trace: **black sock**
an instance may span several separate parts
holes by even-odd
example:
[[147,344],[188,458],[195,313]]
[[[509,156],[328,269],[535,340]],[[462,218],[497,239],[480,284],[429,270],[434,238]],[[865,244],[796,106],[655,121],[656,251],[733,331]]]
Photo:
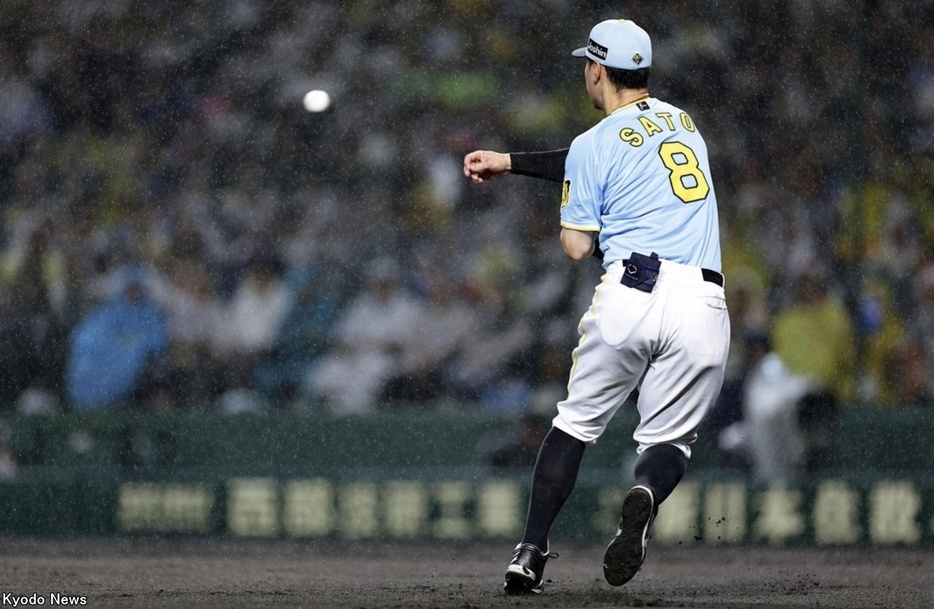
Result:
[[566,500],[570,495],[575,485],[586,444],[579,440],[556,428],[552,428],[546,436],[541,445],[533,473],[532,486],[525,531],[522,539],[523,543],[532,543],[544,552],[548,552],[548,536],[552,525]]
[[650,487],[655,494],[656,508],[668,497],[680,481],[685,473],[687,466],[687,458],[679,448],[669,444],[658,444],[645,449],[637,459],[634,470],[636,483],[642,485]]

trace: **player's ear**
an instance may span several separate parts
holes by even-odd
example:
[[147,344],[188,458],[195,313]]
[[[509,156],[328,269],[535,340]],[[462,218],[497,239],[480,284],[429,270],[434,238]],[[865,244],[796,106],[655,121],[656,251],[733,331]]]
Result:
[[592,62],[591,77],[593,84],[598,84],[605,76],[605,67],[601,64],[597,62]]

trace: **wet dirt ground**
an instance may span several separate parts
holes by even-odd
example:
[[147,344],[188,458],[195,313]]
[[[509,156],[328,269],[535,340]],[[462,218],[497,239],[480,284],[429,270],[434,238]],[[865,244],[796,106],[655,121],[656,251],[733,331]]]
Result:
[[138,539],[0,540],[0,607],[55,606],[76,602],[85,607],[186,607],[489,608],[512,607],[687,607],[710,608],[754,607],[887,608],[934,607],[934,550],[886,548],[833,549],[744,547],[653,547],[641,572],[627,585],[616,589],[603,582],[601,569],[602,547],[591,545],[554,546],[560,557],[548,562],[544,595],[511,598],[502,594],[502,575],[512,549],[505,543],[439,543],[413,545],[323,542],[156,539]]

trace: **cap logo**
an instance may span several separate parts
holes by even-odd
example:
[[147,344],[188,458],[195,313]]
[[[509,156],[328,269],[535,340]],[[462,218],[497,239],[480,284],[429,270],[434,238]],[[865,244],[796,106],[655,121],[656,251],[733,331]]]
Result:
[[593,39],[589,39],[588,45],[587,49],[589,53],[603,60],[606,60],[607,56],[608,49],[594,41]]
[[638,53],[637,53],[632,56],[632,60],[636,65],[640,65],[644,59],[642,55]]

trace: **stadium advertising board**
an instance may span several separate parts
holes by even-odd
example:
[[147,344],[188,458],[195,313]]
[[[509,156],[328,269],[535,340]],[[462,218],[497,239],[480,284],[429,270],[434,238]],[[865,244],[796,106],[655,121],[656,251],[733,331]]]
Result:
[[[114,508],[114,528],[117,533],[217,534],[238,537],[271,537],[406,540],[510,538],[520,533],[527,497],[525,484],[517,480],[446,481],[394,480],[387,481],[277,480],[273,478],[234,478],[221,485],[166,483],[126,483],[119,487]],[[881,480],[863,484],[828,478],[805,486],[751,484],[743,482],[685,482],[666,502],[653,529],[655,544],[724,544],[759,543],[771,545],[806,544],[829,546],[868,544],[913,546],[934,541],[933,489],[909,480]],[[572,498],[558,525],[565,539],[600,540],[614,521],[625,489],[618,486],[584,486]]]

